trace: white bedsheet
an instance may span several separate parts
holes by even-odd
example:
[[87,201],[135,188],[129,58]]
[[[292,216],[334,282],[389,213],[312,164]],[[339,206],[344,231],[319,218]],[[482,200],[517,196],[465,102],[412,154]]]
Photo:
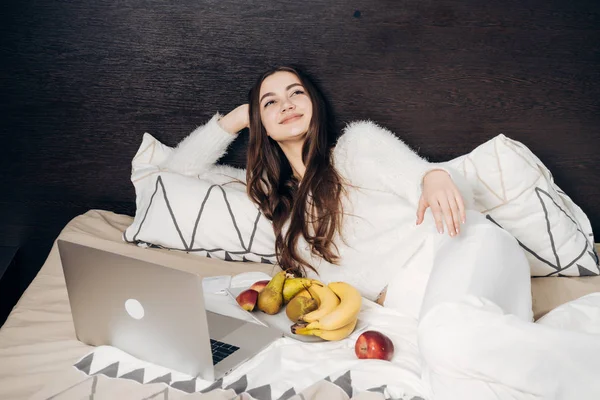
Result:
[[[367,301],[359,317],[364,322],[391,337],[395,346],[395,355],[391,362],[378,360],[358,360],[354,352],[354,343],[360,332],[356,332],[343,341],[331,342],[306,343],[289,338],[281,338],[253,358],[236,369],[218,384],[219,389],[239,385],[240,380],[244,382],[246,394],[268,384],[270,393],[269,398],[278,399],[292,388],[295,393],[300,393],[326,378],[334,382],[341,377],[346,380],[345,388],[353,396],[367,390],[381,388],[380,398],[411,399],[424,398],[423,386],[420,379],[420,364],[416,340],[416,321]],[[84,367],[90,376],[118,362],[118,369],[105,370],[104,375],[120,377],[136,370],[144,369],[144,384],[170,373],[171,387],[176,388],[186,384],[197,392],[210,387],[213,383],[189,376],[136,359],[110,346],[95,347],[92,364]],[[62,391],[74,382],[84,382],[88,376],[74,368],[69,368],[56,378],[52,384],[43,388],[32,399],[45,399]],[[103,395],[105,387],[97,387],[96,394]]]

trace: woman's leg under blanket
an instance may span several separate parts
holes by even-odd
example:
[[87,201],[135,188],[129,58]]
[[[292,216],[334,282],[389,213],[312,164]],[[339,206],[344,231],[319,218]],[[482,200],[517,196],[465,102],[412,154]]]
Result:
[[467,223],[461,226],[461,233],[453,238],[445,234],[435,233],[433,266],[428,282],[420,314],[420,319],[434,306],[441,303],[461,300],[465,295],[484,297],[498,305],[507,313],[513,314],[524,320],[533,321],[530,268],[526,256],[514,237],[485,218],[481,213],[474,211],[467,211]]
[[600,399],[600,381],[596,377],[600,364],[600,337],[588,334],[562,330],[534,324],[532,320],[529,267],[525,255],[514,238],[478,213],[470,211],[458,237],[438,236],[433,266],[423,301],[419,326],[419,346],[426,365],[424,377],[429,383],[434,399],[501,399],[505,398],[578,399]]

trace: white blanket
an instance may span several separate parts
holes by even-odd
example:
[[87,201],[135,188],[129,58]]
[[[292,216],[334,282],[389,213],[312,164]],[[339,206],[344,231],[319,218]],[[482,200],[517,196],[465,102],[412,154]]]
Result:
[[[35,395],[32,399],[63,398],[93,395],[95,399],[126,396],[130,399],[142,399],[161,394],[170,399],[175,398],[230,399],[236,395],[244,395],[239,399],[300,399],[304,398],[357,399],[397,399],[410,400],[429,399],[420,377],[421,367],[416,341],[417,324],[415,320],[367,301],[360,315],[362,321],[391,337],[395,346],[395,354],[391,362],[376,360],[358,360],[354,354],[354,341],[361,332],[356,332],[346,339],[338,342],[307,343],[283,337],[220,381],[214,382],[203,381],[135,358],[113,347],[101,346],[83,357],[70,369],[65,371]],[[559,307],[541,320],[540,324],[557,327],[575,326],[579,331],[597,333],[600,322],[600,293],[595,293]],[[540,398],[530,394],[506,388],[494,382],[481,382],[500,400],[509,398],[523,400]],[[498,358],[496,367],[504,368],[502,360]],[[587,388],[581,387],[583,394]]]
[[[436,235],[434,252],[435,256],[422,303],[418,333],[419,350],[423,360],[423,377],[436,400],[461,400],[473,398],[479,400],[513,399],[600,400],[600,381],[596,378],[600,367],[600,335],[592,333],[599,330],[600,303],[595,295],[563,305],[546,316],[541,323],[533,323],[529,268],[526,257],[513,237],[480,215],[468,215],[459,237],[452,239],[445,235]],[[559,312],[564,323],[559,329],[549,324],[558,318]],[[587,312],[572,312],[584,308],[575,306],[585,301]]]
[[[212,391],[212,395],[233,391],[238,394],[245,393],[245,398],[270,399],[289,398],[295,394],[304,392],[313,386],[327,381],[341,389],[340,398],[354,398],[362,392],[382,398],[413,400],[424,399],[424,390],[420,378],[420,364],[416,341],[417,320],[365,300],[359,317],[364,326],[375,329],[389,336],[394,341],[395,353],[391,362],[379,360],[359,360],[354,353],[354,344],[361,331],[356,331],[343,341],[308,343],[285,337],[279,339],[221,380],[216,382],[205,381],[137,359],[111,346],[98,347],[80,359],[75,365],[35,395],[33,399],[45,399],[55,395],[67,396],[69,391],[91,393],[92,387],[90,376],[126,379],[144,384],[135,386],[127,385],[128,398],[143,398],[148,392],[144,385],[152,386],[155,393],[163,391],[168,384],[169,391],[183,395],[190,392],[196,396],[201,392]],[[206,294],[207,309],[250,320],[230,296],[216,294]],[[107,383],[101,384],[97,381],[94,388],[94,396],[102,396],[115,391],[115,386]],[[158,381],[161,388],[154,388]]]

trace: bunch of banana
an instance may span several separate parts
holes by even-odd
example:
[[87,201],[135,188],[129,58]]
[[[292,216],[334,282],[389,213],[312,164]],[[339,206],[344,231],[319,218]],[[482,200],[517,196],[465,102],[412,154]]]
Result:
[[[340,340],[345,338],[353,332],[357,323],[357,318],[361,308],[362,299],[360,294],[356,288],[344,282],[333,282],[326,286],[322,283],[316,280],[312,280],[312,284],[306,289],[318,305],[315,310],[306,313],[297,318],[298,322],[291,326],[292,333],[302,335],[314,335],[326,340]],[[302,297],[295,296],[289,304],[288,307],[297,299]]]

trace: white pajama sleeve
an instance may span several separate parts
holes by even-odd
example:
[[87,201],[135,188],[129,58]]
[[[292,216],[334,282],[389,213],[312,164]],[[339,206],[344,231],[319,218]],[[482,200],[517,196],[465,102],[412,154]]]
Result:
[[432,163],[421,157],[400,139],[390,131],[370,121],[362,121],[349,124],[337,145],[347,146],[348,155],[347,159],[360,164],[369,169],[374,179],[381,183],[385,188],[405,199],[416,208],[422,192],[422,184],[424,176],[429,172],[436,169],[444,170],[450,175],[459,188],[466,204],[472,204],[472,192],[468,184],[459,172],[453,169],[444,163]]
[[237,136],[226,131],[219,125],[218,121],[222,116],[217,112],[206,124],[197,128],[177,145],[167,159],[161,163],[160,168],[166,170],[189,176],[196,176],[204,174],[210,170],[221,157],[225,155],[228,147],[235,139]]

